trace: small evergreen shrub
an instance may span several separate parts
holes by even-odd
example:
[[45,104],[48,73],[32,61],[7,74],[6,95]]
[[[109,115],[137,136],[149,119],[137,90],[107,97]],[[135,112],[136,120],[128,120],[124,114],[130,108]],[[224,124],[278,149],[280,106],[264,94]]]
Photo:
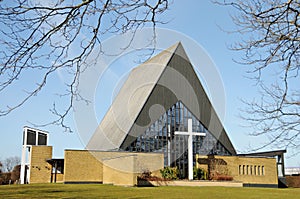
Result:
[[198,168],[194,167],[193,170],[193,179],[198,180],[206,180],[208,179],[208,175],[206,170],[202,168]]
[[178,179],[179,171],[177,167],[165,167],[165,168],[160,170],[160,172],[163,178],[166,179],[170,180],[174,180]]

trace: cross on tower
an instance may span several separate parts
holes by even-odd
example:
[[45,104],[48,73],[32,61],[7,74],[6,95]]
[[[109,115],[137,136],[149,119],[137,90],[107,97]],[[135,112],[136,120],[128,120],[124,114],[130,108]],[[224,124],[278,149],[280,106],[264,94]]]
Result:
[[175,131],[174,134],[177,135],[188,135],[188,178],[189,180],[193,180],[193,141],[192,136],[206,136],[206,133],[192,132],[192,119],[188,119],[188,130],[187,132]]

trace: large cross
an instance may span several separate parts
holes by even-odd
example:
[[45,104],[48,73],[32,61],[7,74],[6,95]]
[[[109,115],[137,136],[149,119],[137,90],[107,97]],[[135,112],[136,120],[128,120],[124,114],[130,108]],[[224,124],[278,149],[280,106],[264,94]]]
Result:
[[174,134],[177,135],[188,135],[188,178],[189,180],[193,180],[193,140],[193,136],[206,136],[206,133],[192,132],[192,119],[188,119],[188,130],[187,132],[175,131]]

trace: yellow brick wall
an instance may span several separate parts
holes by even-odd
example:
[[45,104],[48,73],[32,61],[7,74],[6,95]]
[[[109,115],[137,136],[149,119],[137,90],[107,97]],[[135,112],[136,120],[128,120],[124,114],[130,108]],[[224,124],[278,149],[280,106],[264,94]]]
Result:
[[132,186],[137,184],[137,176],[146,171],[152,171],[155,175],[159,174],[159,170],[163,168],[164,164],[163,154],[151,153],[140,153],[118,152],[89,151],[86,150],[65,150],[64,180],[64,182],[102,182],[106,184],[125,185]]
[[[123,185],[128,186],[132,186],[137,184],[137,173],[134,172],[135,161],[136,157],[131,155],[127,156],[125,156],[114,158],[108,159],[103,161],[103,183],[106,184]],[[121,166],[118,165],[123,165]]]
[[93,156],[93,154],[86,150],[65,150],[64,161],[64,182],[102,182],[103,180],[103,167],[102,163],[98,159]]
[[151,171],[153,175],[157,176],[161,176],[160,172],[161,171],[159,170],[164,168],[164,156],[163,154],[153,153],[139,153],[136,159],[136,172],[138,173],[142,173],[146,171]]
[[31,147],[30,158],[30,183],[49,183],[51,178],[51,165],[45,161],[48,159],[52,159],[52,146],[33,146]]
[[[215,158],[222,159],[227,163],[228,174],[232,176],[234,180],[249,184],[278,184],[277,167],[275,158],[264,158],[250,157],[228,156],[215,156]],[[207,165],[201,165],[197,162],[197,167],[207,168]],[[207,158],[207,156],[197,156],[200,158]],[[258,171],[259,168],[259,173]]]
[[125,153],[115,152],[113,153],[109,153],[110,158],[103,159],[103,183],[119,185],[133,186],[137,185],[137,177],[144,172],[150,171],[153,175],[160,176],[159,170],[164,167],[164,159],[163,154],[151,153]]
[[[64,174],[58,173],[56,175],[56,182],[58,183],[62,183],[64,180]],[[54,175],[53,173],[53,181],[54,179],[55,173]]]

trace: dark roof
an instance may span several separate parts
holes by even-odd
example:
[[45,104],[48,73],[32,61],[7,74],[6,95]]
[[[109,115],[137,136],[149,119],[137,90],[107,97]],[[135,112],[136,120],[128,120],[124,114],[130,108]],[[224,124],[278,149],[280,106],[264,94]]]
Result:
[[254,153],[242,154],[238,154],[238,156],[253,156],[257,157],[255,156],[264,157],[274,157],[280,155],[282,155],[288,151],[286,150],[276,150],[274,151],[258,152]]

